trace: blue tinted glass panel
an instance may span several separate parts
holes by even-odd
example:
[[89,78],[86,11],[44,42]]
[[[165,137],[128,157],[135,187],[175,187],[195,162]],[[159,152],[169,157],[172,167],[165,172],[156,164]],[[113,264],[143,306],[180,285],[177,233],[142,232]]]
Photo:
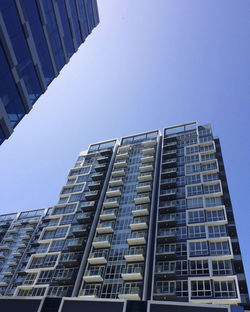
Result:
[[47,27],[51,45],[55,59],[56,65],[59,72],[65,64],[65,62],[62,45],[60,40],[60,36],[59,35],[55,16],[54,11],[51,0],[44,0],[41,2],[44,8],[45,13],[47,22]]
[[95,27],[94,18],[92,6],[92,0],[85,0],[85,3],[86,5],[88,18],[90,29],[91,30]]
[[64,42],[66,49],[67,55],[69,58],[73,55],[74,51],[73,43],[72,38],[72,34],[71,32],[68,18],[64,1],[60,0],[57,0],[60,16],[62,23],[64,34]]
[[2,143],[5,139],[4,133],[3,132],[0,126],[0,144],[2,144]]
[[83,35],[84,39],[88,36],[89,32],[87,18],[84,2],[84,0],[77,0],[78,2],[79,11],[80,15],[80,23],[83,31]]
[[40,96],[42,92],[40,86],[32,61],[31,57],[21,25],[19,19],[16,8],[12,0],[7,8],[1,10],[2,14],[13,48],[15,54],[17,59],[18,64],[18,68],[26,86],[29,98],[32,104],[36,101],[36,99]]
[[47,85],[55,78],[54,73],[50,57],[49,55],[48,48],[43,31],[41,22],[36,3],[34,0],[22,0],[23,6],[24,7],[27,19],[30,25],[31,30],[35,44],[38,55],[42,68],[46,84]]
[[80,30],[80,26],[78,21],[78,17],[75,4],[75,1],[71,0],[72,1],[69,1],[71,11],[72,19],[73,26],[76,40],[77,47],[79,47],[80,46],[82,42]]
[[13,79],[1,45],[0,46],[0,97],[2,101],[11,123],[14,128],[25,114],[24,108],[21,101],[20,97]]

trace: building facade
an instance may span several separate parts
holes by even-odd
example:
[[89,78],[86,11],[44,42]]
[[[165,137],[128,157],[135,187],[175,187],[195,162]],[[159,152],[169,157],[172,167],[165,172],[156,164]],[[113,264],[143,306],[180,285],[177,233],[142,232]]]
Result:
[[30,110],[41,94],[45,92],[48,86],[59,73],[65,64],[68,63],[71,57],[99,22],[97,4],[96,0],[1,0],[0,5],[0,100],[0,144],[11,135],[14,129],[20,121]]
[[2,216],[0,268],[0,291],[2,296],[56,298],[71,297],[60,302],[61,311],[69,311],[62,306],[73,304],[72,297],[78,297],[78,304],[92,300],[99,302],[124,302],[128,300],[138,300],[138,311],[163,311],[166,303],[178,307],[194,307],[196,303],[203,307],[233,308],[249,305],[248,292],[229,192],[228,188],[219,139],[213,137],[210,125],[200,126],[194,122],[163,129],[163,135],[157,130],[125,137],[120,140],[112,140],[90,145],[88,150],[80,153],[74,166],[68,174],[67,181],[60,194],[58,204],[51,208],[32,212]]

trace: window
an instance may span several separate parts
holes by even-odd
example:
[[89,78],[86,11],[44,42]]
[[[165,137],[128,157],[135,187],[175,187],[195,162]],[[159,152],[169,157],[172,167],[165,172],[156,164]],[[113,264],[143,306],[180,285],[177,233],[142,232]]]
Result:
[[214,145],[212,144],[204,146],[202,146],[200,148],[200,152],[205,152],[215,150]]
[[45,244],[40,244],[38,248],[37,249],[37,253],[46,253],[48,249],[49,244],[47,243]]
[[81,194],[74,194],[70,196],[69,202],[75,202],[80,201],[81,197]]
[[43,267],[51,267],[55,266],[58,256],[59,255],[47,255],[44,260]]
[[186,213],[184,212],[178,212],[180,213],[176,213],[175,217],[177,224],[186,224]]
[[49,270],[50,271],[41,271],[38,278],[37,283],[38,284],[45,284],[50,283],[52,277],[53,271]]
[[211,289],[211,284],[209,280],[200,280],[196,281],[191,281],[191,297],[211,297],[212,294]]
[[198,154],[196,155],[186,156],[186,163],[194,163],[199,162],[199,155]]
[[54,215],[64,214],[69,213],[73,213],[75,211],[77,204],[69,204],[69,205],[62,207],[58,207],[54,209],[53,214]]
[[213,256],[223,255],[227,255],[231,254],[228,241],[224,241],[222,242],[211,242],[210,245],[210,255]]
[[186,243],[177,243],[176,246],[176,255],[179,256],[186,256],[187,254],[187,247]]
[[167,261],[161,261],[163,262],[158,262],[156,266],[156,273],[163,272],[171,272],[175,271],[175,262]]
[[58,297],[69,296],[69,291],[71,294],[72,288],[68,286],[53,286],[49,288],[48,295],[50,297]]
[[210,153],[210,154],[201,155],[201,159],[202,161],[206,161],[215,159],[215,154],[214,153]]
[[208,207],[214,207],[222,205],[222,198],[220,197],[212,197],[210,198],[206,198],[205,201],[205,206]]
[[237,295],[235,283],[234,281],[214,281],[214,296],[217,298],[233,298],[237,297]]
[[190,274],[193,275],[209,275],[209,271],[208,260],[196,260],[194,261],[190,261],[189,265],[190,269]]
[[231,261],[229,260],[221,260],[217,261],[212,261],[213,275],[217,276],[218,275],[229,275],[233,274],[232,265]]
[[188,262],[184,260],[180,261],[177,261],[176,264],[176,274],[179,275],[187,275],[188,273]]
[[192,239],[193,238],[205,238],[206,236],[205,225],[198,225],[196,226],[188,227],[188,237]]
[[190,242],[189,246],[189,250],[190,256],[200,256],[207,255],[208,253],[208,246],[206,241],[201,241],[203,242]]
[[206,214],[207,222],[213,222],[218,221],[225,220],[224,211],[222,210],[214,210],[212,211],[207,211]]
[[217,167],[217,163],[215,162],[212,163],[207,164],[203,165],[202,165],[201,169],[203,170],[201,171],[207,171],[219,169]]
[[61,251],[62,251],[64,243],[64,240],[56,240],[58,241],[53,241],[51,244],[50,248],[50,252]]
[[64,238],[68,230],[68,227],[60,227],[62,228],[58,228],[54,230],[46,230],[44,233],[42,238],[43,240],[47,239],[60,238]]
[[205,212],[202,210],[198,211],[189,211],[188,214],[188,222],[191,223],[200,223],[205,222]]
[[181,297],[187,297],[188,295],[188,282],[186,281],[176,281],[176,296]]
[[212,173],[214,174],[204,174],[203,177],[203,182],[207,182],[214,181],[218,180],[218,174],[216,173]]
[[194,174],[196,175],[187,176],[186,179],[186,183],[189,184],[196,184],[201,183],[201,179],[200,174]]
[[180,239],[186,239],[187,237],[187,227],[185,226],[181,226],[183,227],[178,227],[176,233],[177,238]]
[[34,282],[36,278],[37,274],[35,273],[28,273],[26,276],[24,283],[26,285],[32,285]]
[[186,168],[186,174],[191,174],[196,172],[200,172],[201,170],[200,165],[198,164],[194,165],[187,165]]
[[201,197],[197,198],[187,199],[187,208],[189,209],[198,208],[202,208],[203,206],[203,199],[204,198]]
[[202,185],[197,185],[195,186],[187,187],[187,196],[194,196],[203,194]]
[[68,216],[63,216],[61,220],[60,225],[71,224],[73,220],[74,216],[75,215],[66,215]]
[[221,191],[220,184],[216,184],[212,185],[204,186],[204,194],[206,194],[217,193]]
[[209,226],[208,228],[209,238],[220,237],[227,236],[226,228],[225,225],[220,225],[216,226]]
[[187,146],[186,151],[187,156],[189,154],[198,153],[199,151],[199,146],[195,146],[193,147],[188,147]]
[[156,281],[155,286],[155,293],[175,293],[175,282],[173,281]]

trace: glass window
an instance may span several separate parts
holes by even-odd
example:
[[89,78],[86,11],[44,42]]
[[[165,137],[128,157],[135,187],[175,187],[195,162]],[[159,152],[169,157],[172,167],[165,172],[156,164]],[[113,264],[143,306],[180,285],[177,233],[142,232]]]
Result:
[[222,210],[213,210],[211,211],[207,211],[206,214],[207,222],[214,222],[218,221],[225,220],[224,211]]
[[220,237],[227,236],[227,233],[225,225],[219,225],[215,226],[209,226],[208,228],[209,238]]
[[211,297],[212,295],[211,288],[211,284],[209,280],[200,280],[196,281],[191,281],[191,297]]
[[188,227],[188,233],[190,234],[188,234],[190,239],[195,238],[205,238],[206,236],[205,225],[196,225],[198,226],[194,226]]
[[221,242],[210,242],[210,255],[213,256],[227,255],[231,254],[229,245],[228,241],[225,241]]
[[203,242],[190,242],[189,247],[190,251],[189,249],[190,256],[200,256],[207,255],[208,253],[208,246],[206,241],[201,241]]
[[188,214],[188,222],[191,223],[200,223],[205,222],[205,212],[202,210],[198,210],[200,211],[189,211]]
[[237,297],[235,282],[233,280],[231,281],[214,281],[214,294],[216,298],[233,298]]
[[222,197],[209,197],[211,198],[206,198],[205,201],[205,206],[208,207],[214,207],[221,206],[222,204]]
[[208,260],[196,260],[194,261],[190,261],[189,265],[190,269],[190,274],[193,275],[209,275],[209,271]]
[[187,208],[189,209],[198,208],[202,208],[203,206],[203,201],[202,197],[197,198],[187,199]]
[[232,264],[230,260],[219,260],[217,261],[212,261],[213,275],[217,276],[218,275],[232,275],[233,273]]

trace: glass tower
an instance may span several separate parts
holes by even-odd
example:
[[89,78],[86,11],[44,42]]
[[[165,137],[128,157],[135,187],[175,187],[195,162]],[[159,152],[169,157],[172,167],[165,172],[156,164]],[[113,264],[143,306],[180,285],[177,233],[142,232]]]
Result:
[[55,77],[57,77],[64,65],[69,62],[70,58],[77,50],[94,28],[99,22],[97,4],[96,0],[1,0],[0,3],[0,144],[11,135],[14,129],[20,121],[30,110],[41,94],[45,92],[48,86]]
[[[131,300],[149,304],[174,302],[180,304],[221,305],[230,305],[234,308],[241,305],[250,307],[247,287],[230,197],[228,188],[219,139],[213,137],[210,125],[199,126],[195,121],[191,123],[165,128],[162,136],[159,130],[146,132],[114,140],[91,144],[88,150],[80,153],[74,167],[69,172],[66,184],[62,189],[58,203],[52,208],[30,212],[5,216],[1,216],[0,295],[33,297],[42,296],[50,298],[75,297],[86,300],[108,300],[112,302]],[[134,306],[129,304],[132,312]]]

